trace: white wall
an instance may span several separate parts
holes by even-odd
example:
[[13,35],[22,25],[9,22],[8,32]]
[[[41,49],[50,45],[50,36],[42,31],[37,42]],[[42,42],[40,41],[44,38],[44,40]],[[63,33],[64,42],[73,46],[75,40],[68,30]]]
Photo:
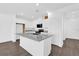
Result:
[[63,23],[62,19],[63,21],[61,14],[59,13],[55,13],[54,15],[53,11],[51,16],[53,17],[49,18],[49,19],[48,32],[53,35],[52,44],[59,45],[57,46],[62,47],[63,45],[63,38],[64,40],[63,33]]
[[15,21],[13,16],[8,15],[0,14],[0,43],[8,41],[13,41],[15,38]]
[[79,12],[77,11],[78,12],[74,11],[74,15],[72,12],[65,13],[61,12],[56,12],[52,15],[54,16],[50,18],[49,21],[49,28],[48,26],[49,31],[48,29],[49,33],[50,33],[54,35],[54,38],[52,40],[52,44],[58,45],[58,46],[62,47],[63,45],[63,39],[64,41],[66,37],[67,38],[78,39],[79,41]]
[[79,41],[79,10],[78,12],[79,8],[79,7],[76,6],[79,6],[79,4],[75,5],[74,5],[67,7],[63,8],[57,11],[54,11],[54,14],[52,11],[53,14],[51,18],[48,20],[50,20],[49,22],[49,26],[48,30],[49,28],[49,33],[53,34],[54,36],[53,41],[52,39],[52,44],[58,45],[58,46],[62,47],[63,45],[63,39],[64,41],[66,37],[67,38],[78,39]]
[[[79,23],[79,6],[78,8],[79,4],[74,4],[76,5],[71,5],[63,8],[57,11],[60,12],[61,12],[63,17],[63,27],[64,33],[63,31],[64,35],[64,40],[66,38],[79,39],[79,25],[78,27]],[[55,12],[57,12],[56,10]]]
[[[74,11],[74,13],[70,12],[71,13],[67,13],[67,14],[64,18],[64,37],[66,38],[79,39],[79,12],[77,11],[78,12]],[[67,18],[67,16],[68,16],[68,17]]]

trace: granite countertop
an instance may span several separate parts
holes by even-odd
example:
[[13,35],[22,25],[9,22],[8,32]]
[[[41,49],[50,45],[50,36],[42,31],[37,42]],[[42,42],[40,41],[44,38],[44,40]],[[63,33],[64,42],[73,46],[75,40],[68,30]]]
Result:
[[37,41],[41,41],[46,39],[52,36],[53,35],[45,34],[41,34],[35,35],[32,33],[26,33],[22,34],[18,34],[24,37],[26,37],[33,40]]

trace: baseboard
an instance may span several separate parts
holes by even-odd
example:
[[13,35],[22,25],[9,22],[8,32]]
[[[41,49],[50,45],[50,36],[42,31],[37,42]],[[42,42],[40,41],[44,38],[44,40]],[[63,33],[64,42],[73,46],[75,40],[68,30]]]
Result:
[[3,40],[5,41],[0,41],[0,43],[3,43],[11,41],[12,40]]
[[16,42],[16,40],[12,40],[12,42]]
[[63,42],[59,43],[60,42],[55,42],[51,44],[56,45],[60,47],[63,47],[64,42],[63,44]]

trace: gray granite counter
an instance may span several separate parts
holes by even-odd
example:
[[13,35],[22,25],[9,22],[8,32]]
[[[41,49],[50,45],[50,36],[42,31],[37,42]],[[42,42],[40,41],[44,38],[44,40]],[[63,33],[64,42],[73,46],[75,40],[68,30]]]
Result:
[[46,39],[52,36],[53,35],[45,34],[41,34],[35,35],[32,33],[26,33],[22,34],[19,34],[22,36],[36,41],[41,41]]

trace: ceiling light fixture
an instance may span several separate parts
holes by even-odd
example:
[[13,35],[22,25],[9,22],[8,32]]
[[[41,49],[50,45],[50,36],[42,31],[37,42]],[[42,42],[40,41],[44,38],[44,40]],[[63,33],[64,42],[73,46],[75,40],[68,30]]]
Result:
[[39,3],[36,3],[36,6],[39,6]]

